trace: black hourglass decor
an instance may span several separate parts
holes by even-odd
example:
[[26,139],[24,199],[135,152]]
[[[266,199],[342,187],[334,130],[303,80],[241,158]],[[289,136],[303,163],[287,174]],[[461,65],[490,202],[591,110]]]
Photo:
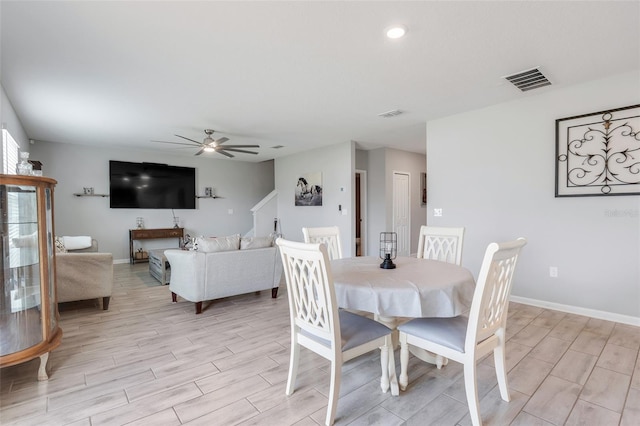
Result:
[[380,265],[381,268],[386,269],[395,269],[396,267],[392,260],[397,257],[397,233],[393,232],[380,232],[380,258],[384,260]]

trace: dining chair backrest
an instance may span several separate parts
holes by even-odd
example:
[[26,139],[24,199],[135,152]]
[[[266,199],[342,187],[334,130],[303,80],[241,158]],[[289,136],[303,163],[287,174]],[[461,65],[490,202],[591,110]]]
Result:
[[330,260],[338,259],[342,259],[342,253],[339,228],[336,226],[331,226],[329,227],[303,227],[302,229],[305,243],[322,243],[326,245],[328,254]]
[[526,243],[526,239],[518,238],[517,240],[501,243],[492,243],[487,247],[480,270],[468,317],[461,316],[448,318],[415,318],[399,326],[399,338],[401,346],[401,364],[400,387],[404,390],[409,382],[407,370],[409,355],[409,345],[423,349],[443,358],[451,359],[464,364],[464,377],[466,397],[472,424],[478,426],[482,424],[478,399],[476,363],[489,353],[493,352],[495,369],[501,397],[505,402],[510,400],[508,388],[505,349],[508,300],[511,290],[514,272],[522,248]]
[[522,248],[526,243],[526,238],[518,238],[518,240],[501,243],[492,243],[487,247],[480,270],[469,314],[469,321],[465,343],[465,350],[473,347],[500,332],[503,340],[506,326],[509,296],[511,292],[514,271]]
[[420,230],[417,257],[420,258],[438,260],[454,264],[461,265],[464,234],[465,227],[436,227],[423,225]]
[[391,338],[392,330],[372,319],[339,309],[337,304],[327,247],[324,243],[305,243],[290,241],[278,238],[276,243],[280,251],[285,274],[290,311],[291,337],[291,355],[286,390],[286,395],[291,395],[294,390],[299,361],[300,345],[331,361],[329,400],[325,422],[328,426],[333,424],[339,397],[342,364],[347,361],[368,352],[380,350],[381,373],[381,389],[386,392],[392,380],[397,386],[392,342]]
[[[338,310],[334,288],[331,273],[327,267],[329,260],[326,246],[322,244],[308,244],[278,239],[278,243],[283,262],[290,308],[291,323],[308,334],[331,342],[335,350],[335,342],[341,342],[340,327],[336,327]],[[318,350],[325,353],[327,348],[317,345]],[[309,343],[316,346],[313,340]]]

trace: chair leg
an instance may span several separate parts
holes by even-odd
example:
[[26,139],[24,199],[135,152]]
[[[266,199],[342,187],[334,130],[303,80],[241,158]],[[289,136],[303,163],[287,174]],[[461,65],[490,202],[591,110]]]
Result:
[[341,380],[340,376],[342,367],[341,363],[334,359],[331,364],[331,379],[329,395],[329,401],[327,410],[326,421],[325,420],[326,426],[333,426],[339,395]]
[[110,296],[106,296],[108,297],[103,297],[103,310],[108,310],[110,301]]
[[201,314],[202,312],[202,301],[198,302],[195,302],[195,313],[197,314]]
[[295,384],[297,373],[299,358],[300,347],[296,341],[292,337],[290,358],[289,373],[286,388],[285,394],[290,396],[294,392]]
[[473,426],[481,426],[482,424],[480,413],[478,396],[477,393],[477,377],[475,359],[470,362],[464,362],[464,375],[465,389],[468,406]]
[[497,379],[498,381],[501,397],[503,400],[509,402],[510,400],[510,396],[507,382],[507,378],[506,363],[504,346],[500,344],[494,349],[494,361]]
[[407,373],[409,357],[409,350],[406,335],[400,332],[400,357],[401,369],[399,381],[400,389],[405,391],[408,384],[408,375]]

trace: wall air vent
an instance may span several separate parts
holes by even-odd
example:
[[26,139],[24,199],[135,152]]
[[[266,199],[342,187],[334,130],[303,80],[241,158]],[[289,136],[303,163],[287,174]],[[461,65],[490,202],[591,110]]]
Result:
[[523,92],[550,85],[551,83],[542,73],[538,68],[533,68],[533,69],[522,71],[515,74],[503,77]]
[[397,116],[403,113],[403,111],[397,110],[393,110],[389,111],[378,114],[379,117],[389,118],[392,117]]

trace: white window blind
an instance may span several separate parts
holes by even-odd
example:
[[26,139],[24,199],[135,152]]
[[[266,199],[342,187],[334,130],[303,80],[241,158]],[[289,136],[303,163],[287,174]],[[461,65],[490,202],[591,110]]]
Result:
[[2,174],[16,174],[16,165],[19,160],[19,147],[18,143],[17,143],[6,129],[2,129],[2,139],[3,143],[2,148]]

